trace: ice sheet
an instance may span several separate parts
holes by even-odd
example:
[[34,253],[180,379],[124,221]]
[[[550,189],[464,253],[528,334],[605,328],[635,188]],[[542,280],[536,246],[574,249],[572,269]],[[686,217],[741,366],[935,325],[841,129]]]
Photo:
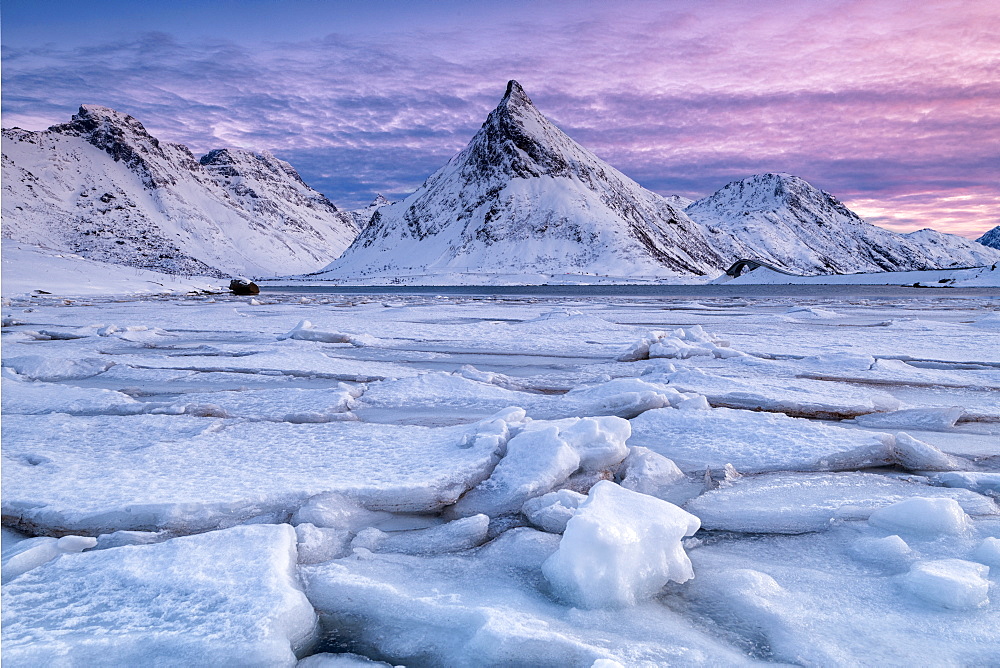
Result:
[[289,525],[255,525],[179,538],[154,545],[121,547],[62,556],[3,585],[3,661],[9,666],[66,665],[229,665],[240,658],[278,667],[295,665],[295,652],[304,650],[315,637],[316,616],[296,579],[295,531]]

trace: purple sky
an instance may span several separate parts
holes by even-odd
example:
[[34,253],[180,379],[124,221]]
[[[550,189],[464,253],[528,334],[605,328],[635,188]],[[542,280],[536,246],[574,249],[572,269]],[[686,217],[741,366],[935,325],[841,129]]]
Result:
[[3,0],[3,125],[39,129],[67,120],[81,103],[101,104],[132,114],[159,138],[186,144],[199,154],[221,145],[271,150],[292,163],[309,183],[347,209],[366,204],[378,191],[395,198],[411,191],[466,143],[502,96],[508,78],[518,79],[543,113],[579,142],[645,186],[664,194],[704,197],[731,180],[766,171],[791,172],[838,196],[867,220],[903,232],[928,226],[973,237],[1000,223],[1000,4],[994,0],[695,2],[388,1],[246,0],[101,1]]

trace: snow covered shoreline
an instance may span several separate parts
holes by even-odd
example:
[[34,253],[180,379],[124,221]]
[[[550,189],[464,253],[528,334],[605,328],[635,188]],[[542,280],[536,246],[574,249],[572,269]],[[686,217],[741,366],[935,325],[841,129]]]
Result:
[[690,286],[701,295],[377,294],[266,292],[256,296],[63,297],[15,294],[3,306],[3,660],[13,665],[153,662],[333,665],[698,665],[904,663],[983,664],[1000,653],[1000,408],[1000,304],[990,290],[880,290],[878,298],[794,285],[796,294],[712,293],[713,286]]

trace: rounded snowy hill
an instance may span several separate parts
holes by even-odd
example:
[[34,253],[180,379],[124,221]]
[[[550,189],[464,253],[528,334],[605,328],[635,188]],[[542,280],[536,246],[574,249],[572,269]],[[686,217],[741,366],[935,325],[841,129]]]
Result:
[[500,103],[468,145],[404,201],[377,209],[368,225],[346,251],[315,277],[382,282],[432,280],[434,276],[461,274],[467,283],[502,274],[589,274],[626,278],[643,278],[716,274],[724,261],[708,243],[701,229],[677,205],[642,187],[572,140],[539,112],[519,84],[511,80]]
[[806,273],[843,273],[929,269],[938,267],[922,247],[904,236],[865,222],[832,195],[816,188],[801,178],[782,173],[765,173],[730,183],[712,195],[688,206],[685,211],[690,217],[705,227],[713,246],[729,261],[745,258],[759,259],[777,266]]
[[84,105],[70,122],[37,133],[16,128],[3,131],[3,238],[75,253],[94,260],[175,274],[202,275],[244,274],[264,276],[314,270],[346,248],[358,230],[353,218],[303,182],[293,167],[270,154],[234,149],[214,150],[199,160],[183,145],[158,141],[132,116],[99,106]]

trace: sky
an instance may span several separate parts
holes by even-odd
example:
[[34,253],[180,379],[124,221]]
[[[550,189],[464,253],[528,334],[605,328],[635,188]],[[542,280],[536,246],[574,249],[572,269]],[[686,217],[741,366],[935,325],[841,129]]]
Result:
[[81,103],[103,105],[131,114],[159,139],[186,144],[198,155],[222,146],[270,150],[293,165],[308,183],[348,210],[365,205],[379,192],[393,199],[406,195],[468,143],[513,78],[519,80],[540,110],[571,137],[644,186],[662,194],[703,198],[731,181],[764,172],[790,172],[835,195],[868,221],[901,232],[929,227],[974,238],[1000,223],[1000,4],[994,0],[771,0],[767,2],[692,0],[458,1],[162,0],[4,0],[0,14],[2,126],[38,130],[68,120]]

